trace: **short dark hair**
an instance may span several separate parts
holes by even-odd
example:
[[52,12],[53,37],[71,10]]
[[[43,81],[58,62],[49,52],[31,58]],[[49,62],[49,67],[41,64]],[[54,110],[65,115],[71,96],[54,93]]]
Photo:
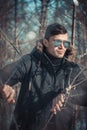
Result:
[[60,34],[64,34],[68,32],[67,31],[64,26],[61,25],[57,23],[55,23],[48,25],[48,26],[45,33],[45,37],[47,40],[52,36]]

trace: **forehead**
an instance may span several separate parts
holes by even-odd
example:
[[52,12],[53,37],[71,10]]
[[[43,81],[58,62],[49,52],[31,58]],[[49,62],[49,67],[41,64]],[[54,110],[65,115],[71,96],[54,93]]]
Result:
[[67,34],[63,34],[55,35],[51,37],[50,36],[50,40],[58,40],[56,39],[64,40],[68,40],[68,34],[66,33]]

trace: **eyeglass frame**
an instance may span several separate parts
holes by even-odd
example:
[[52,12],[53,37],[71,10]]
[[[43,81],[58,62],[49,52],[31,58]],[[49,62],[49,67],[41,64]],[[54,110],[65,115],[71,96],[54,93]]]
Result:
[[[53,43],[54,47],[60,46],[63,42],[63,46],[66,48],[68,49],[70,47],[71,43],[72,42],[64,40],[56,39],[58,40],[54,40]],[[68,43],[68,46],[66,47],[65,44],[66,43]],[[56,41],[56,45],[55,43]],[[58,43],[59,42],[61,43]]]

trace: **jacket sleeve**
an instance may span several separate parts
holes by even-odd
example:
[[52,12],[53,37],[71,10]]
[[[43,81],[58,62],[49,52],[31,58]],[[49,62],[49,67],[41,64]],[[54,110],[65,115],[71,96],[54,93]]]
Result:
[[31,66],[31,56],[28,54],[24,56],[18,61],[17,62],[17,63],[14,69],[6,83],[7,84],[12,86],[13,85],[14,85],[19,82],[22,82],[25,76],[29,73]]

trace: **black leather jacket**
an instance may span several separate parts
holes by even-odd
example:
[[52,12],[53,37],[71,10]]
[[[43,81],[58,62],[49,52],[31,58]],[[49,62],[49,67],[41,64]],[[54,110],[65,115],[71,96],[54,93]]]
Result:
[[[53,64],[50,60],[48,56],[44,52],[42,53],[38,52],[36,49],[30,54],[28,54],[22,57],[19,61],[15,71],[11,77],[11,78],[8,83],[9,85],[13,85],[18,82],[20,82],[22,83],[20,92],[18,100],[15,111],[15,115],[17,119],[16,119],[19,125],[21,125],[21,126],[20,130],[33,130],[33,128],[31,128],[31,124],[35,124],[35,122],[40,123],[41,114],[43,110],[44,110],[49,106],[51,106],[51,103],[52,99],[60,93],[63,92],[65,92],[65,88],[70,84],[71,84],[73,80],[79,71],[80,69],[78,65],[72,62],[70,62],[65,58],[62,59],[60,65],[59,63],[57,68],[56,66],[56,70],[54,69]],[[38,130],[36,129],[34,128],[34,130]],[[37,129],[39,130],[39,128]]]

